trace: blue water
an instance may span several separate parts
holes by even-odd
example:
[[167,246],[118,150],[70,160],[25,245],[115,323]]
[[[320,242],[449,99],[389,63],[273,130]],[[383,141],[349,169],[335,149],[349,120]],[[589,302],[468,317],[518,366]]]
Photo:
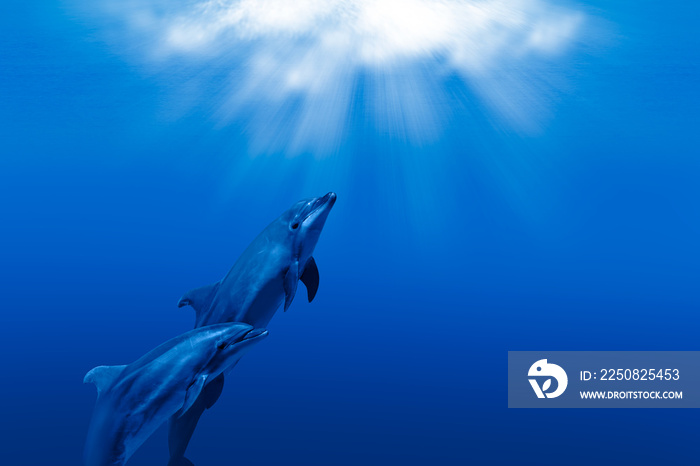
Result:
[[[338,199],[314,254],[322,276],[318,295],[311,305],[298,297],[287,313],[279,312],[269,326],[270,337],[241,360],[217,407],[204,415],[187,454],[197,465],[518,464],[695,464],[699,454],[696,410],[507,410],[506,359],[507,350],[697,350],[700,325],[700,155],[698,7],[691,2],[589,2],[578,7],[604,21],[609,32],[604,44],[570,53],[563,64],[568,90],[557,95],[556,107],[538,132],[521,133],[494,123],[486,110],[455,111],[439,138],[418,145],[379,133],[361,115],[355,115],[341,150],[331,156],[250,155],[245,123],[216,124],[205,109],[195,106],[174,116],[171,86],[122,57],[99,36],[99,28],[58,2],[5,6],[0,33],[0,251],[3,322],[0,338],[3,365],[0,463],[10,465],[78,465],[96,390],[81,379],[94,365],[130,363],[162,342],[193,327],[193,310],[175,306],[183,291],[219,280],[253,237],[297,199],[337,191]],[[162,429],[136,453],[129,465],[166,464],[166,435]],[[448,81],[445,85],[457,97],[463,88]]]

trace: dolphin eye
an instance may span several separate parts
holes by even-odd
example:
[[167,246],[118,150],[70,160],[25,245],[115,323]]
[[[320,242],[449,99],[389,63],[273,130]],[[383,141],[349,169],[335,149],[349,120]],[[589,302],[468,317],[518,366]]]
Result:
[[297,229],[299,227],[299,223],[297,222],[298,223],[294,223],[291,228],[293,229]]

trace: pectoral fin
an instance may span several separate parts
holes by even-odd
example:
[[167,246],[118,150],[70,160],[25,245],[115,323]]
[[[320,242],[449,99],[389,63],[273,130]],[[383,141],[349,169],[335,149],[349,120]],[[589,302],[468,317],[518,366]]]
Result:
[[313,256],[307,262],[304,271],[299,279],[304,283],[307,289],[308,302],[312,302],[318,290],[319,282],[319,272]]
[[292,302],[296,293],[297,288],[299,279],[298,270],[298,262],[294,262],[289,268],[286,273],[284,279],[284,287],[285,297],[284,312],[288,309]]
[[177,418],[181,416],[188,411],[197,399],[202,391],[206,383],[208,375],[203,374],[198,377],[187,390],[184,403],[181,409],[176,414]]

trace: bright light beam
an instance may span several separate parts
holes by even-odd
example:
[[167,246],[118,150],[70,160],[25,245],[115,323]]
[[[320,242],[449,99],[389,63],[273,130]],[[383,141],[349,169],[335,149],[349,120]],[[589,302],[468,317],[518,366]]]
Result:
[[254,152],[311,153],[320,158],[335,153],[347,134],[359,83],[365,77],[363,110],[378,132],[416,144],[436,139],[449,118],[435,104],[443,99],[444,81],[457,75],[477,98],[515,130],[531,130],[548,110],[539,97],[542,80],[533,64],[539,59],[557,56],[576,40],[584,20],[583,13],[554,5],[546,0],[296,0],[196,0],[187,2],[102,0],[110,15],[129,26],[120,35],[148,45],[148,59],[164,65],[186,63],[192,70],[192,79],[203,81],[210,95],[215,78],[218,87],[211,104],[221,122],[235,121],[246,127]]

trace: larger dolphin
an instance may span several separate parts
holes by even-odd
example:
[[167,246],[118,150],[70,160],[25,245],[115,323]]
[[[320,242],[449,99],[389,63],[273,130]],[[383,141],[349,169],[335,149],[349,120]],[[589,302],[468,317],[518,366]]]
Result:
[[179,416],[187,412],[204,388],[229,366],[236,363],[247,349],[266,336],[268,331],[242,323],[226,323],[193,330],[168,341],[148,353],[132,364],[123,366],[99,366],[87,373],[83,382],[96,384],[98,391],[98,396],[88,432],[84,454],[84,461],[87,466],[122,466],[153,432],[171,416]]
[[[306,285],[309,303],[313,300],[319,286],[319,273],[312,255],[329,213],[336,201],[336,193],[330,192],[323,196],[299,201],[265,228],[244,251],[225,277],[216,283],[189,291],[179,300],[179,307],[192,306],[196,313],[195,327],[234,321],[246,322],[256,327],[265,327],[282,304],[286,312],[294,298],[300,280]],[[205,389],[193,406],[184,416],[171,418],[169,433],[170,466],[193,465],[183,456],[201,414],[218,400],[223,388],[224,377],[223,373]]]

